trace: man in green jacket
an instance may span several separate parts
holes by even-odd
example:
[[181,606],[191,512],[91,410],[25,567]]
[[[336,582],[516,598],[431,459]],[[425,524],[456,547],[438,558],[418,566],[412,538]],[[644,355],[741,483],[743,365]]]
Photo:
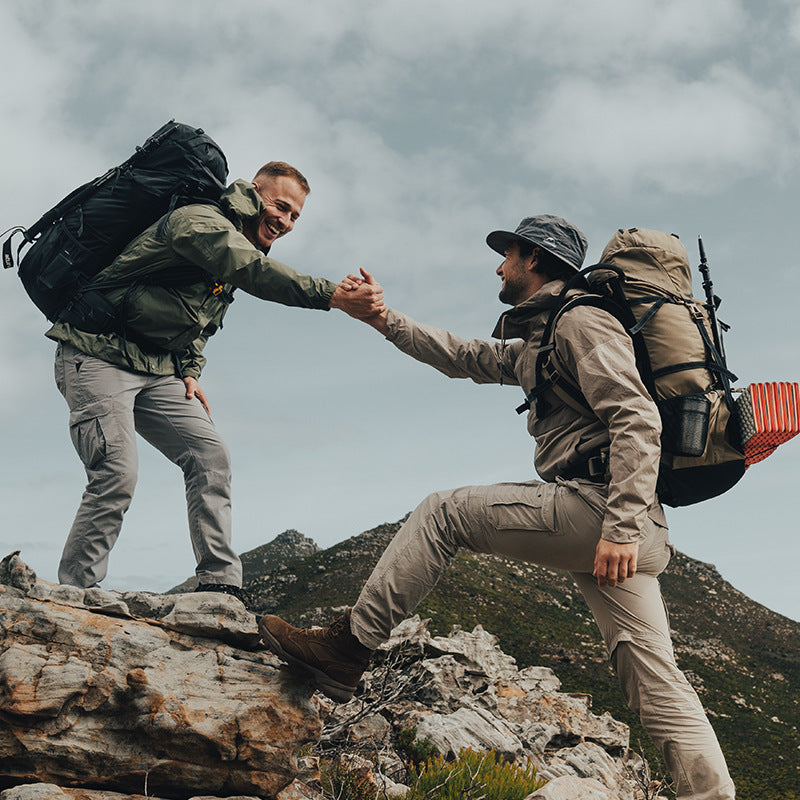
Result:
[[384,310],[380,288],[369,284],[341,286],[328,280],[306,276],[267,256],[274,241],[292,231],[310,190],[302,173],[284,162],[270,162],[259,170],[252,182],[237,180],[224,192],[219,205],[191,205],[176,209],[135,238],[98,278],[107,287],[102,296],[116,310],[110,330],[88,332],[79,320],[57,322],[45,335],[57,342],[55,380],[70,409],[70,436],[86,470],[88,482],[62,554],[58,574],[60,582],[83,587],[97,586],[107,574],[108,556],[120,532],[124,514],[130,505],[137,477],[136,432],[182,468],[185,481],[190,535],[197,563],[198,589],[240,595],[242,565],[231,545],[230,454],[210,418],[207,399],[198,382],[205,360],[202,352],[208,338],[220,328],[235,288],[283,305],[324,310],[336,307],[359,319]]

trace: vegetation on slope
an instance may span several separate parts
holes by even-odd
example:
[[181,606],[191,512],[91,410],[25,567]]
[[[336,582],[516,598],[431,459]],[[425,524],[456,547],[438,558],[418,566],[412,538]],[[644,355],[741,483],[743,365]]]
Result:
[[[727,584],[713,567],[678,553],[662,578],[662,588],[669,607],[678,660],[705,704],[727,757],[741,800],[800,800],[800,625],[760,606]],[[502,558],[463,553],[416,612],[431,619],[431,632],[445,635],[454,624],[470,630],[478,623],[498,637],[501,649],[516,658],[519,667],[542,665],[552,667],[562,682],[564,691],[591,694],[596,714],[606,710],[631,727],[631,743],[639,744],[656,771],[661,760],[644,732],[625,704],[609,665],[602,641],[589,611],[568,574]],[[250,560],[244,580],[259,610],[280,614],[296,624],[325,624],[333,617],[332,608],[353,604],[360,588],[400,523],[384,525],[323,551],[287,560],[268,572],[260,572]]]

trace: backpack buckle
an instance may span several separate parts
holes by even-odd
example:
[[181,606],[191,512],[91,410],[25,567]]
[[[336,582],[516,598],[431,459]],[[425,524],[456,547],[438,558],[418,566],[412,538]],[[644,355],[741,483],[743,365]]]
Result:
[[702,321],[704,318],[702,311],[695,303],[691,302],[687,302],[686,306],[690,314],[694,320]]
[[608,449],[604,449],[599,453],[589,458],[586,463],[588,477],[591,479],[605,479],[609,458],[609,453]]

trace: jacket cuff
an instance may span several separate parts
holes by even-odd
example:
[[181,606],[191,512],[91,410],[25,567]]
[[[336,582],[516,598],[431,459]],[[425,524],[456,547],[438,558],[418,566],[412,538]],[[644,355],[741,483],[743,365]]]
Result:
[[330,301],[338,285],[326,279],[325,280],[325,287],[320,290],[320,298],[321,302],[318,308],[325,311],[330,311]]
[[405,327],[405,315],[391,308],[387,308],[387,332],[385,337],[388,341],[395,343],[402,333]]

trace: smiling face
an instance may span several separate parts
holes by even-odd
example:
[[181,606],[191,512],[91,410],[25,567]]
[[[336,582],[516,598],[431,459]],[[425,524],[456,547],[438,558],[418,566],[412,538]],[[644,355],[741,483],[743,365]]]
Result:
[[306,193],[297,180],[290,176],[283,175],[273,176],[261,175],[253,182],[265,205],[265,209],[257,220],[245,234],[255,246],[266,249],[270,247],[276,239],[290,232],[299,217],[306,199]]

